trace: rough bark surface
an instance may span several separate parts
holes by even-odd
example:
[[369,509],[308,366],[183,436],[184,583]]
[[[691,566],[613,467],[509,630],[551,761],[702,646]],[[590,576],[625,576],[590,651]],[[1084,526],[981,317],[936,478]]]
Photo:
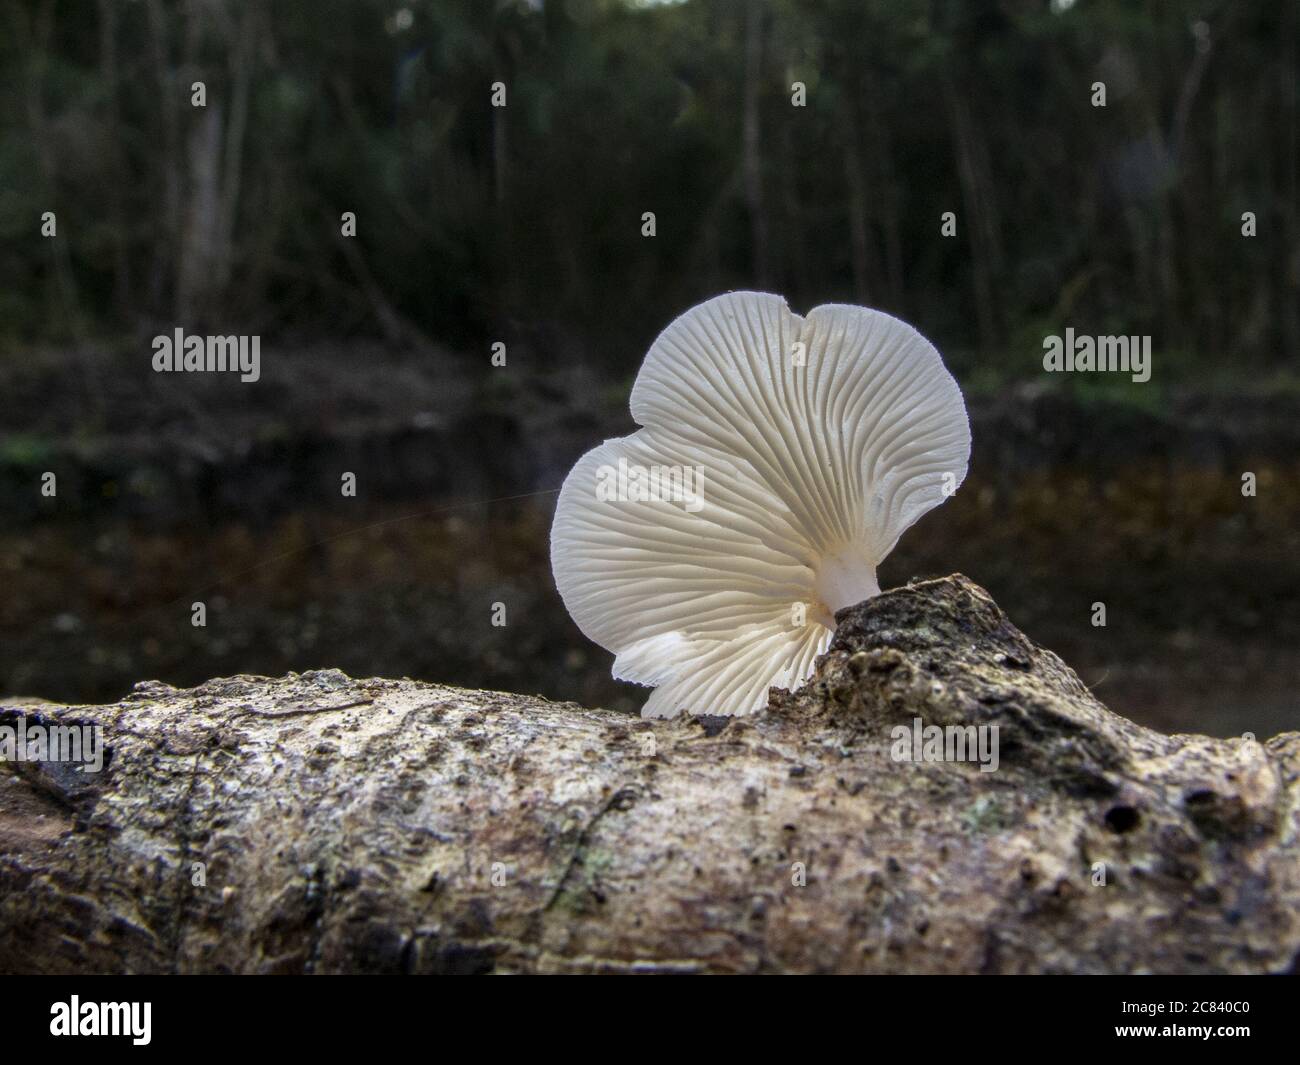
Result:
[[[386,679],[354,680],[337,671],[213,680],[187,691],[148,681],[117,705],[3,707],[0,721],[101,723],[112,762],[94,777],[51,762],[0,766],[0,972],[508,972],[512,971],[1273,972],[1295,970],[1300,940],[1300,733],[1257,742],[1155,734],[1107,711],[1061,661],[1020,634],[984,591],[960,576],[899,588],[841,613],[834,644],[799,693],[773,692],[768,712],[751,718],[651,722],[537,698]],[[1001,764],[986,774],[973,762],[902,763],[891,759],[891,730],[919,718],[927,725],[998,725]]]

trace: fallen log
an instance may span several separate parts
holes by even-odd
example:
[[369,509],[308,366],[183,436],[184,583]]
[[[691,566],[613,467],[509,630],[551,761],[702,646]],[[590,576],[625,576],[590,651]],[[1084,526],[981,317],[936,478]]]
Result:
[[[0,709],[0,724],[99,724],[109,752],[101,773],[80,773],[65,763],[9,761],[0,767],[0,971],[8,973],[151,972],[1289,972],[1300,957],[1300,733],[1260,741],[1160,735],[1108,712],[1059,658],[1024,637],[979,586],[957,576],[896,589],[840,613],[835,640],[809,683],[796,693],[773,692],[767,712],[751,718],[648,721],[525,695],[465,690],[408,680],[352,679],[337,671],[213,680],[189,691],[144,681],[122,702],[101,706],[11,705]],[[969,739],[965,760],[953,759],[953,739]]]

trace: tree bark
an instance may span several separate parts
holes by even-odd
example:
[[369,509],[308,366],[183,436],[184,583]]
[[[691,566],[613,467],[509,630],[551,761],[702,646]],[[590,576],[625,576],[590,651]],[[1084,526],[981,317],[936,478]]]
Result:
[[[57,763],[9,762],[0,779],[0,972],[516,972],[520,971],[1277,972],[1296,969],[1300,931],[1300,733],[1261,742],[1160,735],[1108,712],[1056,656],[1031,644],[978,586],[958,576],[901,587],[841,613],[834,644],[798,693],[773,692],[767,712],[748,719],[693,718],[658,723],[523,695],[458,689],[407,680],[354,680],[337,671],[213,680],[189,691],[146,681],[119,704],[89,707],[10,705],[0,719],[102,724],[112,761],[94,777]],[[999,766],[993,773],[970,761],[899,762],[891,753],[896,725],[909,732],[916,717],[931,726],[998,726]]]

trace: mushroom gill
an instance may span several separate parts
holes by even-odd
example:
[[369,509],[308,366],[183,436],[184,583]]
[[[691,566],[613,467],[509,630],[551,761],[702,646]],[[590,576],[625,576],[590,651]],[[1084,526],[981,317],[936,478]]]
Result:
[[954,491],[966,474],[970,448],[969,423],[959,389],[935,348],[912,327],[882,312],[846,305],[823,305],[800,318],[776,295],[741,292],[716,297],[682,314],[653,343],[631,391],[631,413],[641,428],[630,436],[608,440],[582,457],[564,481],[551,534],[552,571],[567,609],[586,636],[615,654],[614,677],[655,686],[642,715],[667,718],[679,712],[724,715],[753,713],[766,705],[768,687],[793,688],[806,679],[833,634],[835,611],[880,593],[875,571],[908,526]]

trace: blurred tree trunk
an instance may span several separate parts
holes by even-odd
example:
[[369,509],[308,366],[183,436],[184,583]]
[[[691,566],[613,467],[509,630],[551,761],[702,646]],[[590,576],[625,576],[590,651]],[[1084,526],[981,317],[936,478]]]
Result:
[[[254,11],[246,8],[239,20],[231,19],[223,4],[210,0],[207,5],[189,9],[185,68],[207,86],[207,106],[195,110],[187,151],[187,196],[177,279],[176,312],[181,321],[205,320],[220,306],[233,269],[233,231],[238,213],[242,163],[254,52]],[[198,61],[203,43],[213,37],[227,56],[226,78],[219,81],[204,73]]]
[[505,206],[507,183],[508,133],[505,107],[493,107],[491,111],[492,117],[492,150],[494,194],[498,210]]
[[259,8],[249,5],[242,13],[238,23],[237,36],[230,50],[231,59],[230,72],[231,96],[230,120],[226,132],[218,227],[218,286],[223,292],[231,280],[235,256],[234,234],[238,217],[242,184],[243,163],[253,71],[255,66],[257,42],[265,31]]
[[118,5],[111,0],[98,0],[100,60],[100,71],[104,84],[108,157],[107,164],[108,180],[106,192],[109,214],[112,221],[112,245],[113,303],[119,316],[125,318],[132,313],[132,305],[128,247],[130,228],[124,206],[124,186],[127,180],[124,160],[118,66]]
[[882,104],[882,94],[879,78],[869,71],[865,77],[867,86],[866,105],[870,153],[876,173],[875,187],[880,191],[875,199],[878,205],[877,217],[883,243],[883,272],[891,309],[897,313],[904,312],[904,277],[900,221],[903,211],[901,192],[896,179],[892,140]]
[[966,217],[965,230],[970,247],[975,306],[981,346],[986,351],[995,348],[1001,339],[1001,315],[998,301],[1000,249],[995,205],[993,201],[986,154],[971,114],[969,101],[963,91],[959,90],[951,72],[944,65],[940,78],[949,118],[954,154]]
[[809,285],[810,273],[804,233],[806,224],[798,181],[801,170],[798,139],[794,136],[792,123],[785,123],[781,139],[781,150],[783,161],[780,167],[780,185],[785,225],[781,240],[782,290],[802,299],[805,295],[804,286]]
[[844,120],[841,126],[845,174],[848,196],[850,256],[855,298],[860,304],[867,304],[871,301],[872,283],[870,261],[867,210],[867,185],[859,151],[859,137],[856,93],[845,103]]
[[[1178,184],[1178,226],[1184,251],[1181,257],[1181,286],[1185,291],[1195,292],[1214,287],[1214,281],[1205,276],[1204,268],[1216,260],[1209,239],[1216,228],[1197,225],[1200,219],[1214,216],[1207,202],[1212,196],[1213,170],[1202,147],[1204,141],[1189,135],[1194,107],[1202,87],[1215,44],[1207,28],[1203,35],[1196,33],[1193,57],[1182,78],[1171,122],[1170,140]],[[1179,305],[1178,324],[1183,335],[1179,340],[1183,347],[1195,348],[1198,337],[1219,348],[1226,338],[1224,325],[1225,301],[1192,301],[1185,306]],[[1222,23],[1215,26],[1216,33],[1223,29]]]
[[197,308],[204,307],[213,296],[212,287],[217,282],[218,252],[219,170],[224,108],[222,100],[210,98],[207,107],[198,110],[187,144],[187,182],[185,212],[176,286],[176,313],[181,322],[193,322]]
[[183,101],[180,97],[181,87],[172,67],[170,37],[167,15],[159,0],[147,0],[146,12],[149,29],[149,50],[158,91],[159,123],[161,134],[160,169],[162,180],[162,207],[164,240],[154,241],[149,287],[150,304],[160,311],[167,296],[172,295],[172,314],[176,309],[174,293],[168,293],[169,281],[174,286],[177,270],[177,259],[182,243],[182,194],[183,166],[180,154],[180,107],[189,106],[188,91]]
[[[41,238],[48,253],[50,284],[47,291],[49,321],[64,323],[74,336],[82,333],[78,293],[72,267],[69,242],[71,221],[59,200],[59,167],[55,155],[44,97],[54,23],[54,0],[43,0],[29,14],[22,9],[27,5],[17,5],[10,9],[11,23],[26,60],[22,80],[24,109],[40,173],[44,202],[40,212],[55,212],[58,236],[51,238]],[[39,225],[39,216],[33,223]]]
[[763,40],[766,5],[759,0],[750,0],[745,4],[744,27],[744,71],[742,132],[743,142],[742,163],[746,204],[750,218],[753,268],[755,283],[763,290],[770,288],[770,265],[768,228],[763,195],[763,161],[760,112],[761,90],[763,82]]
[[1300,4],[1286,4],[1281,37],[1283,57],[1278,87],[1282,114],[1286,116],[1281,136],[1282,162],[1280,209],[1284,239],[1280,248],[1279,277],[1278,288],[1283,309],[1281,325],[1286,354],[1293,369],[1300,365],[1300,183],[1297,178],[1300,162],[1300,100],[1298,45],[1300,36]]

